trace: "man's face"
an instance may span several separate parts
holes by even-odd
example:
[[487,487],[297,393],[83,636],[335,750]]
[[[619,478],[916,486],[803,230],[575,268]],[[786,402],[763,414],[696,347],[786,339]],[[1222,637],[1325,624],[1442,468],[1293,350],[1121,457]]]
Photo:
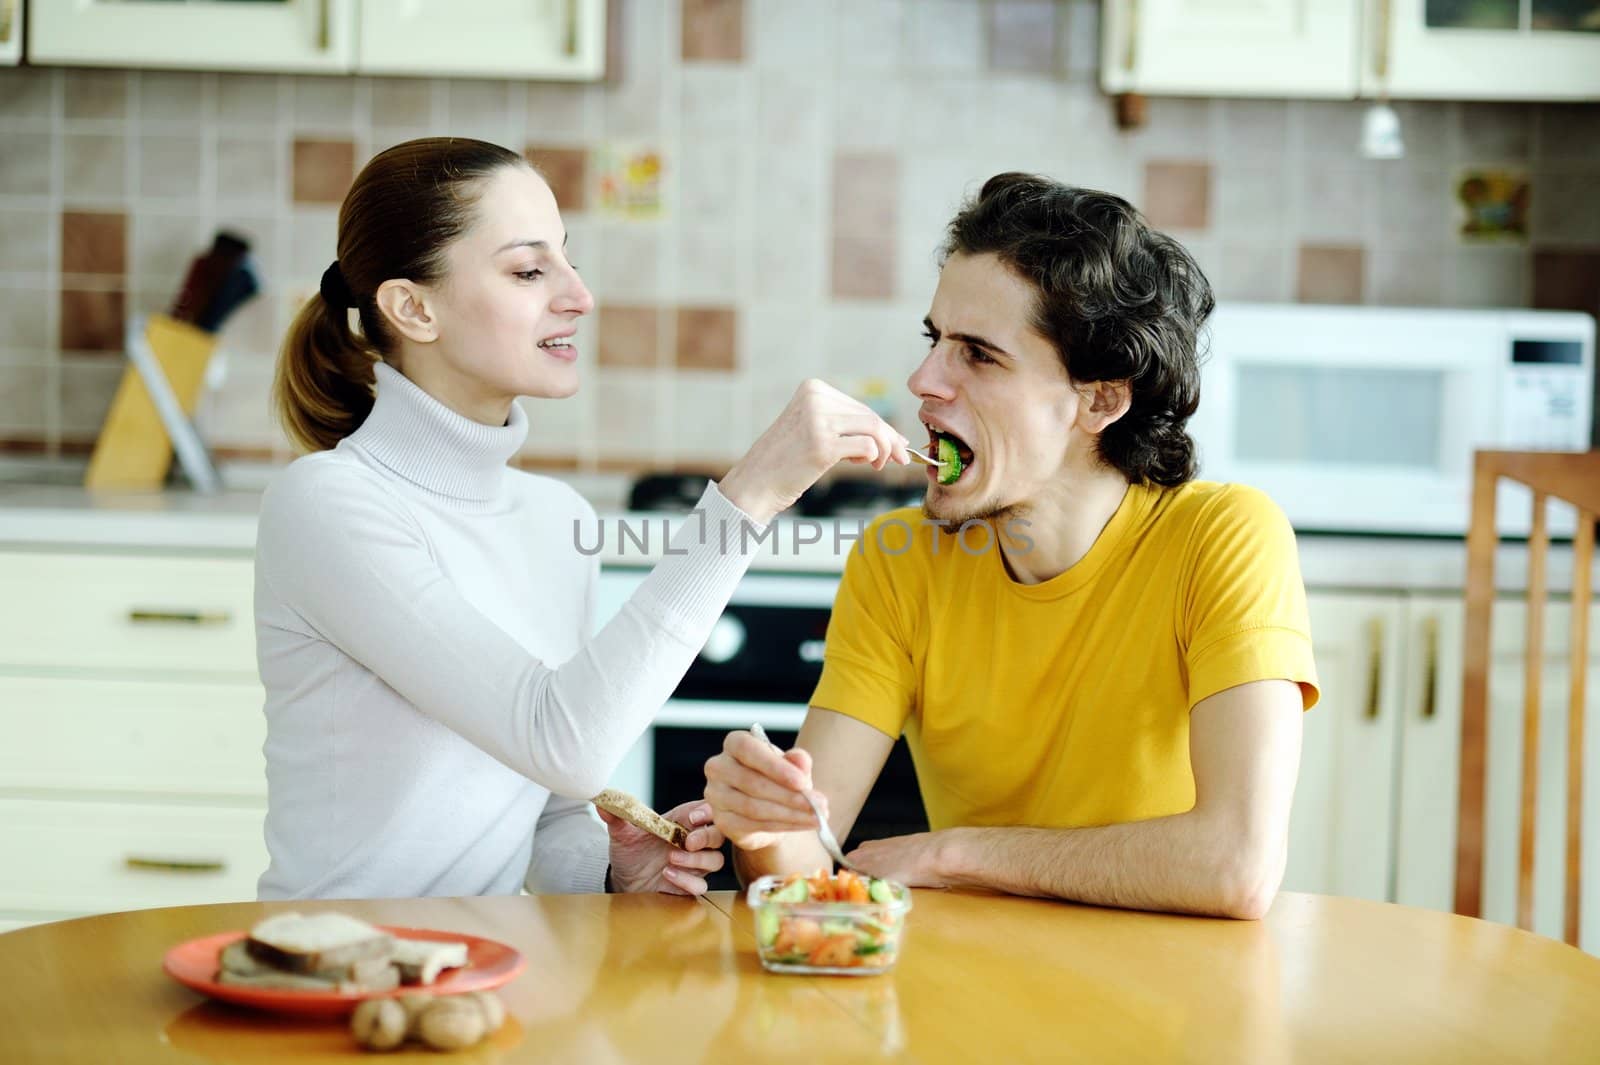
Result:
[[993,255],[953,255],[944,266],[927,319],[930,350],[907,384],[921,402],[919,417],[930,433],[930,454],[936,454],[939,435],[949,434],[960,449],[967,468],[953,485],[939,485],[937,468],[928,467],[929,486],[923,508],[928,517],[957,524],[973,519],[995,519],[1024,511],[1059,485],[1081,400],[1051,343],[1030,326],[1035,291]]

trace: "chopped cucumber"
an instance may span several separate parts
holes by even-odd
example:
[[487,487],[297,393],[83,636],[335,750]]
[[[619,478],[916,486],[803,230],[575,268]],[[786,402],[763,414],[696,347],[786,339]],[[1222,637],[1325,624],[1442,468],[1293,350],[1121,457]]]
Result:
[[938,459],[947,464],[939,469],[937,480],[939,484],[944,485],[952,484],[960,477],[964,467],[959,455],[957,447],[953,441],[947,437],[942,436],[938,438],[937,455]]
[[773,945],[778,937],[780,926],[780,918],[778,912],[772,907],[761,907],[756,914],[756,929],[759,943],[763,947],[769,947]]
[[809,883],[804,879],[799,879],[768,896],[768,901],[783,904],[803,903],[809,900]]
[[880,903],[889,903],[893,901],[893,893],[888,882],[880,879],[872,879],[869,883],[869,896],[872,901]]
[[877,943],[863,942],[857,944],[854,953],[859,956],[867,956],[881,953],[889,949],[888,943]]
[[838,919],[824,919],[820,925],[823,936],[854,935],[858,932],[855,921]]

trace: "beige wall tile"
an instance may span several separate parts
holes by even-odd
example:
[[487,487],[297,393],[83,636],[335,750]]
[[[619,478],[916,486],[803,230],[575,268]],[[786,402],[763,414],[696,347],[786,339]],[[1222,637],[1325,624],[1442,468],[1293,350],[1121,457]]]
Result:
[[43,442],[51,425],[50,408],[52,404],[53,380],[51,368],[43,365],[7,366],[0,374],[0,438],[8,440],[34,440]]
[[663,322],[661,309],[654,306],[639,306],[623,304],[602,304],[598,311],[599,340],[598,347],[598,365],[609,367],[657,367],[660,363],[660,335]]
[[1285,155],[1288,142],[1289,106],[1284,100],[1230,100],[1221,101],[1221,158],[1229,163],[1246,161],[1265,162],[1281,160]]
[[127,143],[124,137],[118,134],[84,133],[67,133],[62,138],[63,170],[63,195],[68,200],[120,200],[126,197],[128,189]]
[[284,172],[286,168],[278,140],[270,138],[249,139],[222,136],[217,139],[215,150],[216,197],[219,203],[264,205],[284,202]]
[[1458,136],[1457,155],[1465,161],[1482,163],[1524,161],[1531,157],[1534,123],[1534,107],[1525,104],[1489,103],[1462,103],[1458,111]]
[[736,366],[738,316],[736,310],[726,307],[680,307],[676,316],[676,336],[675,365],[680,369],[732,371]]
[[681,58],[685,61],[738,61],[744,59],[745,0],[683,0],[681,20]]
[[283,439],[275,420],[271,402],[273,367],[269,364],[231,365],[221,388],[206,395],[198,420],[205,439],[215,446],[238,448],[273,448]]
[[193,200],[201,192],[202,143],[199,138],[187,136],[145,136],[139,138],[138,193],[141,198],[153,198]]
[[353,142],[346,140],[320,140],[298,137],[293,144],[292,167],[293,201],[298,204],[341,204],[355,176],[355,155]]
[[788,0],[747,0],[750,6],[747,11],[750,60],[759,67],[778,68],[814,72],[831,66],[831,57],[827,49],[834,13],[826,2],[798,4]]
[[49,119],[55,112],[55,84],[60,72],[41,68],[12,67],[0,69],[0,118],[17,119]]
[[[453,135],[475,138],[502,145],[515,145],[521,138],[521,119],[513,123],[511,109],[511,85],[505,81],[470,79],[452,79],[446,85],[445,99],[448,131]],[[521,96],[520,84],[517,93]]]
[[98,436],[127,366],[124,362],[98,358],[76,358],[66,357],[61,360],[60,375],[61,432],[63,439],[92,443]]
[[354,129],[356,125],[356,80],[346,76],[307,76],[296,76],[292,83],[292,121],[297,132],[313,131],[342,134]]
[[0,362],[28,361],[42,356],[54,343],[54,338],[49,335],[48,309],[54,298],[54,289],[38,285],[0,286],[0,322],[5,323],[0,329]]
[[1244,243],[1224,239],[1218,250],[1217,264],[1214,270],[1206,271],[1216,299],[1236,301],[1282,302],[1292,298],[1291,272],[1286,266],[1286,257],[1281,245],[1274,243]]
[[1295,193],[1299,207],[1293,232],[1303,239],[1315,242],[1347,242],[1364,238],[1375,216],[1374,170],[1358,162],[1315,161],[1303,159]]
[[525,122],[527,136],[540,143],[582,141],[593,134],[600,117],[596,105],[600,98],[598,90],[583,86],[542,83],[533,83],[526,87]]
[[1484,247],[1459,249],[1455,252],[1449,273],[1447,300],[1451,305],[1489,307],[1525,306],[1531,297],[1530,254],[1523,248]]
[[1256,166],[1246,162],[1237,164],[1225,159],[1214,168],[1214,190],[1217,212],[1213,229],[1227,241],[1257,235],[1280,242],[1288,227],[1289,213],[1287,170],[1282,166]]
[[1377,207],[1377,222],[1381,240],[1385,243],[1435,247],[1442,246],[1450,237],[1452,211],[1450,178],[1442,168],[1406,166],[1379,172],[1374,183]]
[[613,369],[598,372],[594,378],[595,406],[595,444],[601,459],[641,459],[648,465],[660,465],[650,457],[670,452],[671,443],[660,409],[665,377],[656,371]]
[[671,412],[675,459],[681,463],[701,461],[724,467],[738,458],[749,445],[752,431],[748,423],[750,389],[744,381],[726,376],[685,371],[675,375]]
[[1296,297],[1300,302],[1345,304],[1362,302],[1364,287],[1365,253],[1361,247],[1306,244],[1299,247]]
[[1053,0],[998,0],[989,8],[989,34],[988,65],[990,70],[1039,74],[1049,74],[1057,68],[1056,31],[1057,7]]
[[277,75],[231,74],[218,74],[216,83],[218,120],[226,127],[232,129],[242,124],[261,125],[274,125],[279,118],[282,87],[286,79]]
[[1208,163],[1159,161],[1146,163],[1141,208],[1151,224],[1160,229],[1202,230],[1208,227],[1210,220],[1211,167]]
[[650,303],[662,294],[660,263],[660,235],[656,228],[615,223],[599,226],[591,238],[592,251],[586,250],[580,262],[585,271],[585,276],[599,299]]
[[435,82],[425,79],[379,77],[367,79],[371,120],[375,126],[429,126],[432,122],[432,108]]
[[139,117],[144,121],[183,123],[196,123],[202,118],[210,80],[207,75],[189,72],[147,71],[138,72],[136,78]]
[[732,302],[745,296],[750,280],[739,259],[740,232],[724,224],[685,223],[680,227],[670,294],[679,300],[704,303]]
[[752,134],[755,107],[754,75],[744,67],[686,67],[681,74],[680,118],[683,138],[743,138]]
[[65,212],[61,217],[62,273],[120,275],[127,270],[127,215],[119,213]]
[[133,215],[131,222],[132,269],[142,286],[152,288],[162,293],[164,302],[175,294],[193,258],[210,247],[212,234],[204,220],[190,213],[177,211],[166,215],[144,211]]
[[536,145],[526,147],[526,155],[544,176],[554,195],[559,209],[563,213],[584,211],[587,207],[588,173],[588,151],[580,148],[565,148]]
[[0,208],[0,271],[43,275],[51,270],[50,253],[51,231],[60,223],[51,213],[34,210],[11,208]]
[[125,346],[125,297],[121,290],[95,291],[63,288],[60,295],[60,348],[65,351],[123,353]]
[[1378,247],[1369,256],[1371,302],[1381,305],[1402,306],[1437,306],[1445,301],[1447,256],[1441,249],[1427,250],[1407,250]]
[[57,138],[47,132],[6,132],[4,136],[4,150],[0,154],[0,195],[46,196],[51,190],[52,155]]
[[64,115],[67,120],[119,120],[126,117],[130,72],[116,70],[71,70],[64,73]]
[[[684,145],[678,161],[678,192],[680,217],[699,223],[735,224],[739,216],[740,193],[748,181],[742,168],[743,148],[738,142],[731,140],[698,140]],[[763,206],[770,209],[771,203],[763,196]]]
[[964,0],[916,0],[905,7],[904,57],[919,70],[946,72],[976,72],[981,69],[983,56],[983,5]]

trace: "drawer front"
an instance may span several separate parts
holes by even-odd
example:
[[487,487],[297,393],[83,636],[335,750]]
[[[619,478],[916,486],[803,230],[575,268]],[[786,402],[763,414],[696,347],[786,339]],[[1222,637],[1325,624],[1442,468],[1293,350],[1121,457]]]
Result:
[[86,668],[143,671],[220,671],[255,676],[252,560],[245,558],[232,559],[68,553],[0,552],[0,587],[6,590],[0,606],[0,668]]
[[257,879],[268,863],[262,830],[266,806],[230,808],[177,805],[5,799],[0,800],[0,911],[108,912],[128,909],[255,900]]
[[0,776],[0,787],[213,795],[264,799],[266,790],[262,749],[266,732],[262,690],[257,684],[93,679],[0,675]]

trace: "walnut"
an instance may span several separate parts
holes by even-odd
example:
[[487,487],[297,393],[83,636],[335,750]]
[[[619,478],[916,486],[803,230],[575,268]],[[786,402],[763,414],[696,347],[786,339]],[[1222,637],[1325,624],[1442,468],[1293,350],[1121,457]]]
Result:
[[485,1021],[486,1033],[497,1032],[506,1020],[506,1009],[501,999],[492,992],[471,992],[466,997],[476,1001],[480,1007]]
[[449,1051],[474,1045],[484,1037],[486,1030],[485,1014],[481,1004],[465,996],[438,998],[422,1012],[418,1021],[418,1033],[424,1043],[434,1050]]
[[391,1050],[399,1046],[406,1038],[408,1026],[406,1012],[399,1002],[388,998],[377,998],[362,1001],[351,1017],[351,1031],[358,1043],[365,1049],[377,1051]]

